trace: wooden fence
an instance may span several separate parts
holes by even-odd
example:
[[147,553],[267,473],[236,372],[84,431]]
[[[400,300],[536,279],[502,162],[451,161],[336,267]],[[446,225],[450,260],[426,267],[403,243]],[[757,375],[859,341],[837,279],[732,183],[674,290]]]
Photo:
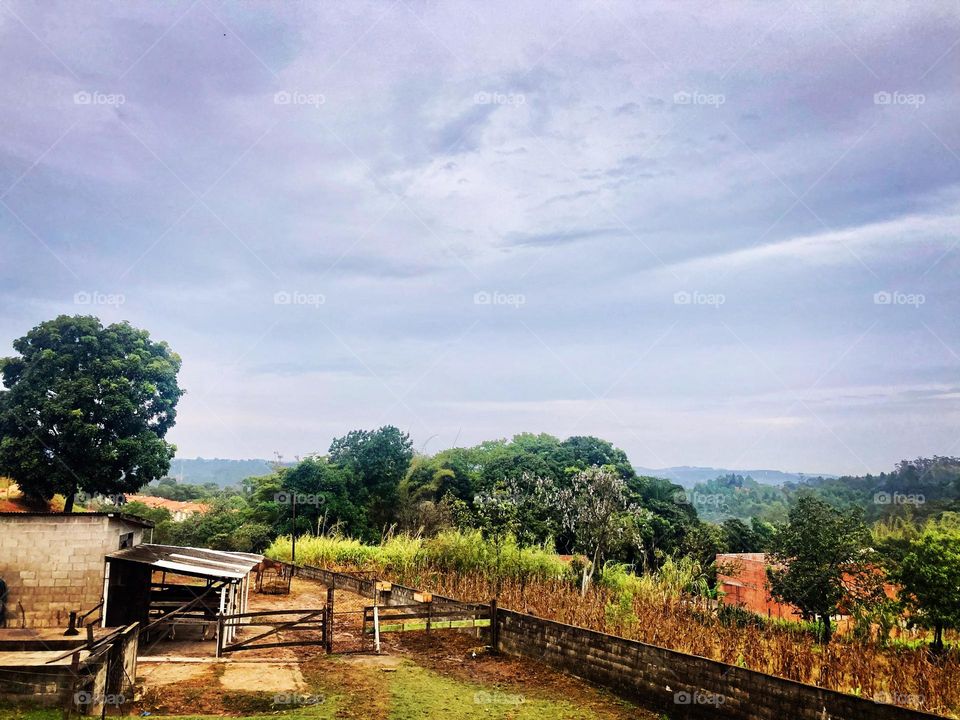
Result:
[[[439,602],[428,601],[405,605],[384,606],[376,608],[380,633],[421,630],[458,629],[490,626],[491,620],[490,607],[482,604]],[[376,620],[373,606],[368,606],[364,608],[363,625],[363,634],[373,634]]]

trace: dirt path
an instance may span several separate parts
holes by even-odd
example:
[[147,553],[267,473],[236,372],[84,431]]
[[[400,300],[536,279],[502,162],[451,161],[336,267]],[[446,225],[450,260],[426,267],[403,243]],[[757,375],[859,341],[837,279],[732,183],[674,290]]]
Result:
[[[524,718],[604,720],[652,720],[658,716],[623,702],[589,684],[528,660],[490,655],[472,633],[444,630],[386,633],[381,638],[381,655],[372,654],[372,638],[361,638],[362,610],[371,600],[340,590],[335,593],[334,655],[327,655],[321,646],[258,649],[237,652],[217,661],[214,641],[195,638],[159,643],[149,651],[158,662],[141,662],[137,675],[143,689],[134,714],[240,716],[289,710],[288,701],[311,706],[297,710],[297,717],[325,719],[388,720],[392,718]],[[250,595],[250,610],[319,609],[326,604],[326,587],[314,581],[293,579],[290,595]],[[302,639],[313,632],[281,633],[270,640]],[[264,628],[242,628],[238,640],[262,632]]]

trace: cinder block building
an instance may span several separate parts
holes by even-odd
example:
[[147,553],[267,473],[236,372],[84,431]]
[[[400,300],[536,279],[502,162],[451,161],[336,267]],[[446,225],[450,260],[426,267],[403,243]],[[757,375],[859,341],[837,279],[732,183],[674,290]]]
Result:
[[138,545],[143,541],[144,531],[153,527],[148,521],[117,513],[0,512],[0,578],[7,584],[6,606],[0,611],[5,617],[6,627],[19,628],[67,627],[70,612],[86,613],[100,604],[104,591],[105,555]]

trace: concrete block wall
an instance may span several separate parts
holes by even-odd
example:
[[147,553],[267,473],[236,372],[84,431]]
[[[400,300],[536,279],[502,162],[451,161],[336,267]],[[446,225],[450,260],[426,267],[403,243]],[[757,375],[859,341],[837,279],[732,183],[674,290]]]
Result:
[[[105,705],[112,715],[116,708],[133,701],[137,662],[138,640],[138,624],[132,624],[121,630],[74,667],[68,663],[48,665],[37,659],[37,664],[17,666],[6,665],[0,666],[0,698],[5,704],[69,708],[71,712],[99,717]],[[31,650],[49,650],[43,640],[33,640]],[[80,649],[84,643],[77,639],[75,649]]]
[[737,720],[930,720],[940,717],[784,679],[707,659],[507,610],[497,609],[498,650],[505,653],[535,659],[562,671],[596,683],[646,707],[664,712],[672,720],[683,718],[731,718]]
[[53,665],[44,667],[32,666],[17,667],[13,666],[0,667],[0,697],[6,703],[13,705],[25,704],[52,707],[62,707],[68,698],[76,692],[77,677],[68,665]]
[[6,609],[8,627],[63,627],[67,627],[70,610],[86,612],[98,604],[103,592],[104,555],[118,550],[121,534],[134,532],[134,545],[142,541],[143,527],[125,521],[121,518],[77,513],[72,515],[54,514],[46,515],[0,516],[0,575],[8,585]]
[[[374,594],[375,581],[371,579],[362,579],[347,573],[341,573],[311,566],[299,565],[294,567],[294,575],[316,580],[329,587],[347,590],[365,597],[373,598]],[[415,589],[392,582],[392,588],[390,592],[381,594],[380,603],[389,606],[416,604],[414,594],[420,592]],[[433,594],[434,601],[443,601],[455,603],[460,601],[439,595]]]

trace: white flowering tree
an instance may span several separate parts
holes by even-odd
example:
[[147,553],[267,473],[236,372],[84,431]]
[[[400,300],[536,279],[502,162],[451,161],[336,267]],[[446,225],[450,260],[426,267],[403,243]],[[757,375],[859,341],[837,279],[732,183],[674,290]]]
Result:
[[630,491],[624,479],[610,466],[588,468],[578,472],[562,485],[554,485],[549,492],[551,501],[559,513],[563,528],[573,536],[575,549],[590,558],[589,567],[584,569],[581,592],[585,594],[599,565],[603,562],[615,541],[619,538],[624,529],[625,514],[634,510],[630,502]]

